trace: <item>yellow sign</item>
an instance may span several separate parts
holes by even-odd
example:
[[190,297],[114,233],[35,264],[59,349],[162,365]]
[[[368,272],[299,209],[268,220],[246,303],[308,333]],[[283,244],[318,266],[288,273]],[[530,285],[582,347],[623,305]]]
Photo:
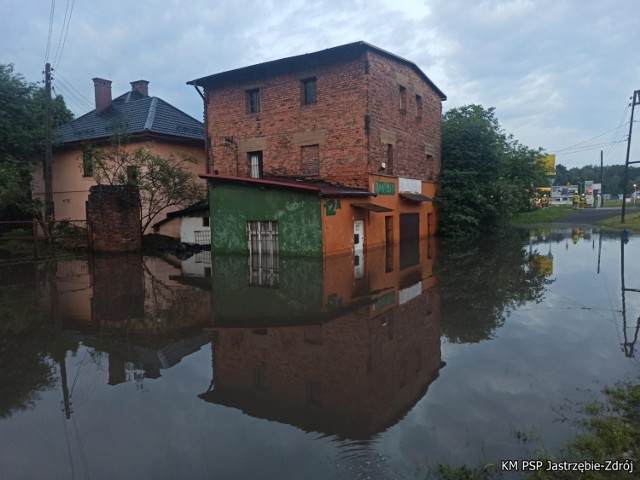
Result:
[[556,159],[555,155],[548,155],[541,158],[545,168],[545,174],[548,176],[555,176],[555,169]]

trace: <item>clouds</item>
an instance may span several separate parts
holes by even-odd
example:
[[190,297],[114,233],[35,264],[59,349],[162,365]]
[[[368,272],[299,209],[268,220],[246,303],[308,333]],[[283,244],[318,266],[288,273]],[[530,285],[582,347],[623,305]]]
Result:
[[[633,0],[612,1],[542,0],[485,0],[472,3],[464,0],[343,0],[294,0],[286,2],[247,0],[211,2],[203,0],[154,2],[150,0],[97,2],[75,1],[69,32],[58,72],[87,99],[74,103],[67,84],[58,88],[77,115],[86,112],[86,103],[93,103],[92,77],[99,76],[113,80],[114,96],[129,90],[128,82],[142,78],[150,80],[150,93],[164,99],[200,119],[202,112],[201,99],[185,81],[234,68],[363,40],[415,62],[449,96],[444,109],[471,103],[494,106],[503,127],[526,145],[554,150],[577,143],[618,126],[625,103],[634,89],[640,88],[639,31],[635,24],[636,12]],[[29,81],[41,80],[48,33],[50,4],[39,0],[5,0],[0,8],[0,62],[13,62]],[[53,24],[52,52],[56,52],[66,4],[58,2]],[[557,158],[564,165],[594,163],[599,151]],[[607,163],[621,163],[624,159],[624,148],[614,149]]]

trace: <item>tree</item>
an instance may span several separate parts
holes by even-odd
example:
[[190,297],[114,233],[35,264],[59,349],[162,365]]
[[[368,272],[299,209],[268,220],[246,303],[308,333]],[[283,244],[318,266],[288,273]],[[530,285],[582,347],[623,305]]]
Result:
[[450,110],[443,115],[442,130],[442,153],[441,186],[437,200],[440,207],[440,232],[450,236],[465,236],[498,229],[513,212],[528,208],[534,188],[545,183],[544,166],[541,160],[542,151],[528,148],[503,131],[495,115],[495,109],[476,105],[469,105]]
[[142,206],[141,227],[143,233],[161,211],[169,207],[175,207],[184,208],[204,199],[206,193],[204,187],[190,171],[186,168],[189,163],[195,163],[196,159],[186,156],[177,157],[173,155],[165,157],[153,153],[149,147],[145,146],[135,149],[126,149],[122,138],[115,136],[111,147],[92,151],[92,160],[93,176],[98,184],[119,185],[129,184],[138,187]]
[[[33,83],[27,82],[21,74],[15,72],[12,64],[0,64],[0,219],[30,218],[38,211],[36,203],[31,200],[30,182],[31,178],[31,169],[44,158],[44,109],[45,89]],[[66,106],[63,97],[56,97],[52,102],[52,129],[73,119],[73,114]]]

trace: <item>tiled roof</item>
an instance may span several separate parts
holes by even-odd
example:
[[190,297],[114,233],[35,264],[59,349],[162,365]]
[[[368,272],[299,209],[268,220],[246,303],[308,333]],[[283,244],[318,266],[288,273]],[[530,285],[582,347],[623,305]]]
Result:
[[204,124],[157,97],[148,97],[134,91],[130,91],[114,99],[108,108],[99,113],[94,110],[58,128],[55,134],[54,140],[57,145],[90,140],[108,139],[121,130],[131,135],[144,134],[174,137],[178,140],[197,140],[204,141]]

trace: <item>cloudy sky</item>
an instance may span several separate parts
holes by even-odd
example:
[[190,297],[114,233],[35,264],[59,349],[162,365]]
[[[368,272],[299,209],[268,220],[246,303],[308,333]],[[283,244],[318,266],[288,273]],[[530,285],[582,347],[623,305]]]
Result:
[[[46,60],[55,68],[54,87],[78,117],[94,107],[92,77],[111,79],[114,98],[130,89],[129,82],[140,79],[150,80],[150,92],[201,120],[203,107],[199,96],[186,81],[235,68],[363,40],[415,62],[448,96],[443,109],[474,103],[494,107],[504,129],[526,145],[557,153],[557,162],[569,167],[600,163],[600,150],[604,150],[606,164],[624,164],[630,116],[630,96],[640,85],[640,32],[637,0],[190,0],[56,0],[0,0],[0,63],[13,63],[28,81],[41,81]],[[632,148],[632,160],[640,160],[640,130],[638,125]]]

